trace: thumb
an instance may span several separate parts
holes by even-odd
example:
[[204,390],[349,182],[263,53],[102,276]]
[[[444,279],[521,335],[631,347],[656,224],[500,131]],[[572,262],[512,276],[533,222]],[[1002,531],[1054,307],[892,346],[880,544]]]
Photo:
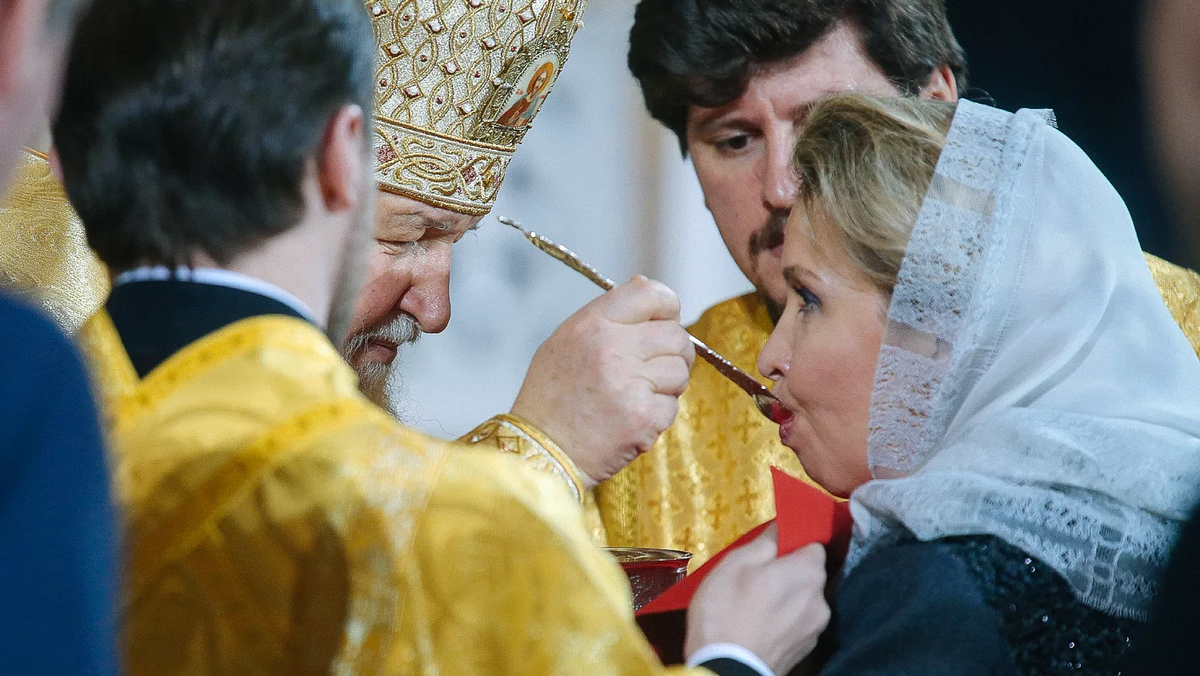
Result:
[[823,572],[825,568],[827,554],[824,544],[814,543],[801,548],[777,559],[777,565],[783,567],[809,569],[819,569]]
[[777,557],[777,528],[773,522],[757,537],[730,555],[738,554],[738,561],[749,564],[764,564]]

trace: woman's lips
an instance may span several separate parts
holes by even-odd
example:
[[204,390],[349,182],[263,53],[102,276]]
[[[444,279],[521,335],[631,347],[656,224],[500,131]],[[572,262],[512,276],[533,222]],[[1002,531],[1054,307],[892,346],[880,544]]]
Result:
[[780,439],[786,445],[787,441],[790,436],[795,420],[795,414],[789,410],[785,415],[784,419],[780,424],[779,431]]

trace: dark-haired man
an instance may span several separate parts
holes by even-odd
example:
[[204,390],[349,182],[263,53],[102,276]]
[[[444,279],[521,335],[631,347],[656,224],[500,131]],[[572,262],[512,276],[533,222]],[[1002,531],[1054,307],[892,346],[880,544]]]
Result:
[[[108,302],[81,332],[105,395],[119,499],[128,518],[122,641],[127,673],[286,674],[656,674],[663,669],[633,623],[625,578],[612,560],[594,549],[568,494],[515,459],[492,450],[458,448],[405,429],[361,395],[353,372],[337,352],[365,273],[375,194],[373,132],[400,146],[396,162],[423,161],[424,178],[443,178],[428,145],[402,143],[403,122],[373,128],[368,112],[378,87],[389,91],[402,70],[372,56],[406,56],[435,81],[461,68],[410,47],[404,37],[460,39],[467,4],[367,2],[380,39],[375,43],[358,0],[96,0],[73,45],[62,111],[53,129],[66,185],[96,252],[116,278]],[[829,616],[821,595],[823,575],[802,575],[822,558],[813,548],[777,561],[769,537],[732,560],[732,573],[699,596],[711,610],[692,626],[693,645],[733,642],[740,670],[765,660],[769,671],[785,672],[805,653]],[[484,41],[499,48],[524,29],[556,32],[563,55],[577,25],[561,2],[539,2],[512,15],[497,14]],[[394,94],[425,105],[449,100],[447,90],[403,79]],[[493,79],[521,78],[528,63],[495,51],[486,60]]]
[[[943,0],[640,0],[630,38],[629,69],[639,81],[649,113],[676,134],[683,152],[691,158],[706,199],[728,250],[757,291],[710,308],[690,331],[749,371],[779,314],[786,287],[780,268],[781,234],[798,187],[789,166],[797,128],[814,102],[831,93],[850,91],[956,100],[966,87],[967,63],[948,22]],[[651,451],[598,488],[596,495],[609,544],[685,548],[703,561],[750,528],[775,514],[768,468],[775,464],[798,474],[803,471],[794,455],[779,443],[776,426],[759,416],[747,398],[703,363],[693,367],[689,389],[680,399],[680,418]],[[1196,286],[1187,272],[1153,258],[1151,264],[1173,312],[1199,347],[1200,330],[1169,290],[1173,285]]]

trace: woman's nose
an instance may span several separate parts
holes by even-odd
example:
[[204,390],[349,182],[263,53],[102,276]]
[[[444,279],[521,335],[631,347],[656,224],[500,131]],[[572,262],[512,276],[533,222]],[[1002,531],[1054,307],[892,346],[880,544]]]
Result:
[[790,368],[790,359],[791,353],[782,325],[777,325],[761,352],[757,362],[757,367],[763,376],[777,383],[786,376]]

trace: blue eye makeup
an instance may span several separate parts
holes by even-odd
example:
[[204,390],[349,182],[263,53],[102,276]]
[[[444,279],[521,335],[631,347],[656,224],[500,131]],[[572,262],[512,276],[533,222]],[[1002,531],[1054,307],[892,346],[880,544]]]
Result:
[[801,286],[794,286],[793,290],[799,297],[802,304],[799,310],[802,313],[809,312],[821,306],[821,300],[811,291],[807,287]]

